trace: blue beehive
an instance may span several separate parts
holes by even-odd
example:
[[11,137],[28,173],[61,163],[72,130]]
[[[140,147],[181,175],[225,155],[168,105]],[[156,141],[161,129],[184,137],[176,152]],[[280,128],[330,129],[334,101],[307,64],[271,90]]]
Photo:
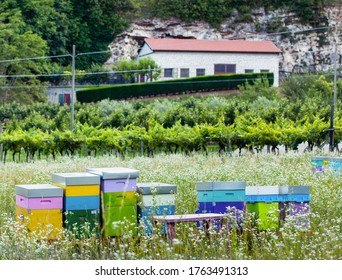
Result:
[[280,186],[279,189],[280,195],[282,200],[279,204],[280,217],[281,221],[286,221],[290,218],[293,219],[294,225],[302,229],[308,229],[310,222],[309,215],[310,207],[309,203],[310,203],[310,186]]
[[329,159],[328,165],[329,169],[333,172],[333,174],[337,176],[340,175],[342,168],[342,158],[332,157],[330,158]]
[[[175,215],[175,201],[177,189],[177,185],[155,182],[146,182],[144,183],[137,183],[139,194],[140,192],[140,201],[138,205],[138,212],[139,222],[143,224],[146,228],[146,233],[151,234],[153,230],[151,217],[154,215]],[[163,232],[166,233],[166,229],[164,226]]]
[[196,184],[196,188],[198,196],[198,209],[195,213],[231,213],[235,219],[235,220],[240,227],[242,221],[245,214],[245,194],[246,182],[199,182]]
[[321,174],[322,173],[328,168],[330,161],[331,158],[330,157],[316,156],[311,158],[312,172],[315,173]]

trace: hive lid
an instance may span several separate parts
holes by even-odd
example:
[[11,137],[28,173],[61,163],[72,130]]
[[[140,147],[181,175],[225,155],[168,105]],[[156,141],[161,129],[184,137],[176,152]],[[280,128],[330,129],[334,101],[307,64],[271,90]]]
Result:
[[128,168],[122,167],[112,167],[108,168],[90,168],[86,169],[87,172],[101,176],[101,179],[105,180],[108,179],[128,179],[126,178],[134,179],[139,177],[139,171],[135,169]]
[[63,196],[63,188],[58,187],[50,184],[25,184],[21,185],[15,185],[15,193],[22,196],[27,197],[58,197]]
[[308,186],[280,186],[279,189],[279,193],[282,194],[310,194],[310,187]]
[[313,161],[320,160],[328,160],[333,159],[331,157],[323,156],[313,156],[315,157],[311,157],[312,162]]
[[278,186],[248,186],[250,187],[246,187],[245,195],[278,195],[280,191],[279,190],[280,187]]
[[196,186],[195,187],[197,191],[208,190],[213,190],[213,183],[212,181],[210,182],[200,182],[196,183]]
[[172,184],[163,183],[157,182],[140,182],[142,183],[137,183],[138,190],[144,195],[151,195],[152,193],[159,194],[172,194],[176,193],[177,189],[177,186]]
[[246,182],[234,181],[225,181],[217,182],[214,181],[210,182],[200,182],[196,183],[196,190],[244,190],[246,187]]
[[88,185],[100,185],[100,179],[101,179],[99,175],[93,174],[86,172],[78,172],[74,173],[56,173],[52,174],[52,182],[55,183],[66,186],[72,186],[83,185],[81,186]]
[[246,182],[232,181],[227,181],[225,182],[213,182],[213,190],[244,190],[246,187]]
[[338,162],[342,161],[342,158],[340,157],[333,157],[329,158],[329,161],[334,162]]

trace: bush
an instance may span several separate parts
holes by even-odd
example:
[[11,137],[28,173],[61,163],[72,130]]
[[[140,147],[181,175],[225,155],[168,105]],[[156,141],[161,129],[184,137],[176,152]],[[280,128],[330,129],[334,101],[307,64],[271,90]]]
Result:
[[108,87],[92,88],[85,90],[77,91],[77,100],[81,102],[96,102],[105,99],[116,99],[137,98],[152,95],[171,94],[203,91],[236,89],[247,82],[252,83],[261,76],[266,77],[272,86],[274,79],[273,73],[252,73],[248,74],[240,74],[218,75],[206,76],[183,79],[170,80],[147,83],[122,85],[112,86]]

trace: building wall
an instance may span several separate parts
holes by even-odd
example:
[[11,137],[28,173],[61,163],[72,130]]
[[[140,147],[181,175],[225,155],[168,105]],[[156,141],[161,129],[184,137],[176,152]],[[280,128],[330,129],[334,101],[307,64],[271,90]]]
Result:
[[142,57],[152,53],[152,51],[150,47],[149,47],[147,43],[144,43],[140,51],[139,52],[139,57]]
[[59,105],[68,104],[69,102],[71,97],[71,93],[72,91],[71,87],[62,88],[60,87],[50,87],[46,89],[46,94],[48,97],[48,102],[52,103],[61,104]]
[[[148,54],[148,48],[144,49],[139,55],[141,57],[151,57],[157,64],[163,68],[174,68],[174,74],[173,78],[180,78],[180,68],[189,68],[190,72],[189,77],[195,77],[197,68],[205,68],[205,75],[214,75],[214,64],[236,64],[236,73],[245,73],[245,69],[252,69],[256,73],[262,70],[267,70],[274,73],[274,86],[279,86],[279,58],[278,54],[262,54],[252,53],[254,54],[246,53],[215,53],[205,52],[201,53],[191,52],[156,52]],[[164,73],[162,73],[161,79],[164,79]]]

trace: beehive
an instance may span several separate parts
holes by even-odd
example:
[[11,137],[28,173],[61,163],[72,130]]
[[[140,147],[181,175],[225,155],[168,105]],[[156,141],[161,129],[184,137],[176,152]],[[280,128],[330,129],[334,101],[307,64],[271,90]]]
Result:
[[[175,202],[177,189],[176,185],[158,182],[145,182],[143,183],[137,183],[138,189],[140,196],[140,200],[138,206],[138,212],[139,222],[143,224],[146,229],[146,234],[151,234],[153,230],[151,217],[154,215],[175,215]],[[164,227],[163,231],[166,232],[166,228]]]
[[310,213],[310,186],[280,186],[280,195],[282,196],[282,200],[279,204],[280,217],[281,221],[285,222],[291,219],[296,227],[303,229],[307,229],[310,224],[309,212]]
[[316,156],[311,158],[312,172],[320,174],[327,170],[329,166],[330,157],[329,157]]
[[281,198],[279,190],[279,186],[251,186],[246,188],[246,207],[247,213],[251,214],[254,216],[256,224],[258,230],[277,230],[279,227],[279,202],[281,202]]
[[102,229],[105,237],[110,237],[121,236],[129,231],[135,236],[137,233],[138,218],[137,213],[137,184],[136,179],[138,178],[139,174],[138,170],[122,167],[110,167],[108,168],[89,168],[85,171],[100,176],[101,180],[100,184],[101,186],[101,203]]
[[195,187],[196,187],[198,199],[198,208],[197,213],[227,213],[231,214],[237,224],[240,226],[242,222],[245,215],[245,193],[246,183],[237,181],[238,182],[216,182],[198,182]]
[[64,196],[63,219],[63,226],[68,229],[74,232],[76,236],[81,236],[94,234],[99,235],[100,231],[100,176],[84,172],[76,172],[72,173],[54,173],[51,178],[52,184],[59,187],[63,190]]
[[25,224],[30,232],[34,232],[38,234],[37,236],[44,236],[50,239],[56,239],[62,229],[63,190],[50,184],[34,184],[32,185],[28,184],[26,185],[15,185],[16,201],[16,220],[21,223],[25,223]]

